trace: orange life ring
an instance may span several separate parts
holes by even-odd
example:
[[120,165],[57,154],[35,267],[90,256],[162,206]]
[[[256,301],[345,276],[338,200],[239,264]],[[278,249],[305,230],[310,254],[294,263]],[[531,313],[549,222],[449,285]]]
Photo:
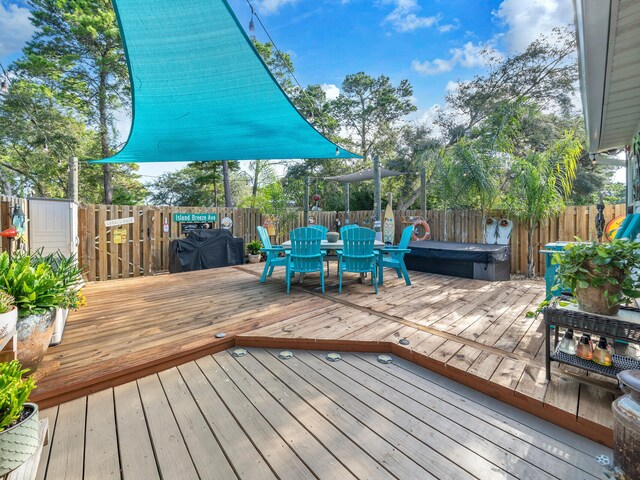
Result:
[[[430,239],[430,228],[427,222],[423,219],[419,219],[414,222],[414,229],[412,233],[412,241],[424,241]],[[417,226],[421,226],[424,228],[425,232],[423,236],[422,237],[418,237],[416,233],[416,228]]]

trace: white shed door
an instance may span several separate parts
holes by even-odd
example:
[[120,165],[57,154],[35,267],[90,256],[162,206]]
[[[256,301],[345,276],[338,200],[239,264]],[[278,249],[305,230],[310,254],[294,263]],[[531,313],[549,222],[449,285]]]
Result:
[[44,199],[29,199],[29,242],[31,251],[42,249],[45,255],[59,251],[66,256],[77,253],[76,239],[77,235],[77,205],[69,201]]

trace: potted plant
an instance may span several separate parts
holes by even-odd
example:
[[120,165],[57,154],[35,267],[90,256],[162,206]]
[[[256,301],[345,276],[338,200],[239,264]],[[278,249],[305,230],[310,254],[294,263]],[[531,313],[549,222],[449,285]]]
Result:
[[55,309],[63,304],[66,292],[66,287],[48,264],[43,262],[33,266],[29,256],[25,256],[11,263],[6,252],[0,255],[0,288],[14,297],[16,306],[18,310],[17,331],[18,349],[18,359],[23,366],[32,372],[36,370],[44,357],[53,333]]
[[[36,260],[35,264],[42,262],[46,263],[50,265],[65,289],[61,304],[55,309],[54,320],[54,329],[51,341],[51,345],[56,345],[61,342],[63,333],[70,310],[76,310],[85,305],[85,299],[81,290],[83,285],[82,270],[79,266],[75,254],[67,257],[58,252],[41,258],[40,262]],[[30,264],[34,265],[34,256]]]
[[29,459],[36,451],[40,445],[39,430],[38,407],[34,403],[25,403],[35,385],[34,380],[23,375],[28,371],[23,370],[19,362],[15,361],[0,363],[0,477],[19,467]]
[[1,290],[0,291],[0,349],[3,348],[12,336],[15,331],[18,317],[18,311],[13,296]]
[[609,243],[577,243],[567,245],[563,251],[554,254],[552,262],[557,265],[557,285],[563,285],[571,289],[580,309],[586,312],[604,315],[616,315],[620,305],[640,296],[640,279],[633,272],[640,268],[640,243],[626,240],[614,240]]
[[261,258],[261,253],[262,243],[257,240],[247,244],[247,247],[249,263],[259,263]]

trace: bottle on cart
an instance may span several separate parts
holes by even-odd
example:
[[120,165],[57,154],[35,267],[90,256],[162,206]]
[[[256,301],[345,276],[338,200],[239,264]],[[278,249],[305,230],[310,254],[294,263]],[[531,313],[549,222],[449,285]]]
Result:
[[604,366],[612,366],[612,357],[611,348],[607,341],[605,337],[600,337],[599,341],[593,352],[593,360],[594,362]]
[[581,337],[576,349],[576,355],[581,358],[587,360],[592,360],[593,356],[593,348],[590,336],[589,334],[583,334]]
[[575,355],[577,347],[577,342],[574,336],[573,329],[569,329],[565,331],[564,336],[561,341],[559,348],[561,352],[571,355]]

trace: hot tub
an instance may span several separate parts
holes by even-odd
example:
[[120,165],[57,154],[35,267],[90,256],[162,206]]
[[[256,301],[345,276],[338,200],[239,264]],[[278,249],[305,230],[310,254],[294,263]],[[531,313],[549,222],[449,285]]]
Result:
[[405,255],[405,263],[408,269],[418,271],[467,278],[494,281],[510,280],[510,249],[508,245],[428,241],[416,241],[409,244],[410,253]]

